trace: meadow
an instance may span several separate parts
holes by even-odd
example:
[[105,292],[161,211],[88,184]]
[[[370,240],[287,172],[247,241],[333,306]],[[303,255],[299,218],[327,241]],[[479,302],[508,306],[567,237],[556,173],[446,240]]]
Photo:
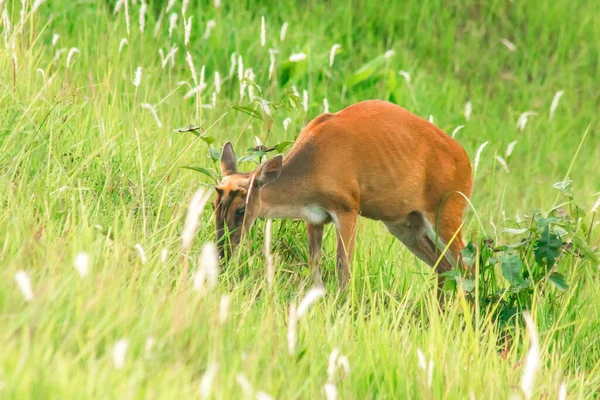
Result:
[[[599,275],[600,135],[597,118],[600,107],[600,3],[591,1],[440,1],[202,1],[0,0],[0,399],[95,398],[144,399],[202,398],[355,399],[461,399],[598,398],[600,394],[600,316]],[[464,228],[465,239],[474,243],[464,252],[476,275],[450,275],[445,307],[437,307],[435,274],[374,221],[360,220],[350,288],[339,293],[335,276],[335,231],[326,227],[323,272],[326,294],[311,291],[304,224],[299,221],[273,221],[270,250],[275,270],[274,282],[266,280],[265,222],[258,222],[241,252],[220,269],[217,279],[206,272],[215,228],[210,205],[203,209],[190,251],[182,250],[182,235],[191,200],[203,190],[212,195],[221,146],[229,140],[243,159],[238,168],[250,171],[258,160],[286,151],[307,121],[326,111],[335,112],[355,102],[374,98],[392,101],[439,126],[466,148],[474,167],[474,192]],[[252,148],[260,144],[277,148],[265,154]],[[316,295],[308,305],[306,294]]]

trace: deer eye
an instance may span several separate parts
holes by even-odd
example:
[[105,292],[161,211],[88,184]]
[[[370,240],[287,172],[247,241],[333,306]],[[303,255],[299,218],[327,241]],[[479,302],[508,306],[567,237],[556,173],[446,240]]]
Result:
[[241,207],[236,210],[236,216],[240,217],[244,215],[245,211],[245,207]]

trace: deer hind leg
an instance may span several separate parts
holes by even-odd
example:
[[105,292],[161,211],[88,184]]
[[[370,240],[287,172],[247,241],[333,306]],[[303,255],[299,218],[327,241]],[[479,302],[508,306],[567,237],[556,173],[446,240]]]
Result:
[[323,286],[321,271],[322,245],[323,234],[324,228],[324,224],[312,224],[307,222],[306,224],[308,240],[309,256],[309,268],[310,266],[314,285],[321,287]]
[[436,272],[440,273],[448,271],[452,269],[454,265],[454,254],[445,253],[442,257],[442,252],[446,245],[444,241],[444,237],[436,234],[433,224],[420,212],[413,210],[404,220],[385,224],[388,230],[408,248],[415,255],[430,266],[436,268]]
[[356,226],[358,214],[356,212],[348,211],[350,212],[330,213],[336,227],[337,235],[337,253],[336,268],[339,288],[344,289],[348,286],[350,279],[350,265],[352,258],[354,248],[356,231]]

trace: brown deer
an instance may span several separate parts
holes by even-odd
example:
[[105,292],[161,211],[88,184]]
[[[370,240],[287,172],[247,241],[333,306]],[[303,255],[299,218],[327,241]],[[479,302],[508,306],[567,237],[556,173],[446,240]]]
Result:
[[[236,168],[236,159],[231,143],[227,142],[222,151],[221,165],[223,178],[216,188],[215,211],[217,236],[222,256],[233,251],[257,218],[292,218],[306,220],[310,264],[315,285],[322,285],[320,267],[324,225],[333,221],[337,232],[337,275],[340,289],[348,285],[358,215],[382,221],[388,230],[419,258],[440,272],[445,272],[462,263],[460,251],[464,246],[460,232],[463,216],[472,187],[471,165],[467,153],[457,142],[431,123],[392,103],[376,100],[369,100],[352,105],[335,114],[321,114],[304,128],[285,159],[280,154],[264,162],[251,173],[239,173]],[[225,226],[229,232],[229,244],[224,245]]]

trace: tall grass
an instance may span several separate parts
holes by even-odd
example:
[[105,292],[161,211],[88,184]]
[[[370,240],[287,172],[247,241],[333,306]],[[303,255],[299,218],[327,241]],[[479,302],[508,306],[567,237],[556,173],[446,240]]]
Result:
[[[560,258],[557,268],[567,272],[569,288],[563,292],[551,286],[535,293],[530,311],[540,358],[533,383],[521,390],[524,366],[533,343],[519,319],[508,332],[460,291],[439,311],[431,271],[390,236],[380,224],[361,219],[350,290],[338,293],[334,275],[334,231],[327,229],[325,239],[324,278],[327,294],[303,310],[301,319],[292,311],[311,288],[303,223],[273,220],[270,258],[264,255],[263,223],[252,230],[252,243],[221,271],[216,287],[195,292],[192,272],[200,271],[200,248],[215,238],[210,209],[203,211],[190,251],[180,243],[190,200],[201,185],[212,184],[210,177],[181,167],[194,166],[214,175],[219,146],[231,139],[239,155],[259,141],[266,147],[293,140],[304,124],[327,108],[333,113],[352,103],[369,98],[390,99],[452,133],[474,159],[479,154],[473,201],[478,218],[471,211],[464,229],[472,241],[487,235],[500,244],[537,208],[549,211],[560,193],[552,184],[571,179],[574,200],[589,214],[583,219],[591,248],[598,245],[597,215],[589,212],[598,198],[600,149],[597,126],[600,27],[599,8],[595,2],[489,1],[352,2],[188,2],[183,14],[183,2],[56,2],[0,1],[0,290],[0,398],[242,398],[460,398],[557,397],[566,390],[568,398],[594,398],[600,386],[600,306],[598,299],[599,270],[589,259]],[[174,130],[194,124],[198,136]],[[268,283],[267,260],[273,263],[274,280]],[[290,324],[294,324],[294,352],[290,352]],[[285,97],[286,107],[271,107]],[[240,167],[251,169],[251,157]]]

